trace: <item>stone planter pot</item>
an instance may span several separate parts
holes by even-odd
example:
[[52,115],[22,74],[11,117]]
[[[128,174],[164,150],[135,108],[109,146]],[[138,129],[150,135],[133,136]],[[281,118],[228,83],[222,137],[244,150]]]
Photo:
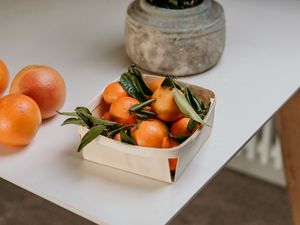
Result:
[[161,8],[153,6],[144,0],[136,0],[129,5],[127,12],[125,28],[125,44],[126,52],[133,62],[143,69],[155,73],[182,76],[200,73],[214,66],[219,60],[223,52],[225,43],[225,22],[223,9],[221,5],[214,1],[210,0],[205,0],[197,6],[191,8],[178,10]]

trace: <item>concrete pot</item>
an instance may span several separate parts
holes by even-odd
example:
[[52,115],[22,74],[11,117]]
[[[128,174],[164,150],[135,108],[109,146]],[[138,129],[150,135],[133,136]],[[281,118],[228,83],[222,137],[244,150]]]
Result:
[[180,76],[195,74],[200,73],[214,66],[219,60],[223,52],[225,43],[225,25],[224,12],[222,6],[216,2],[211,0],[205,0],[197,6],[191,8],[178,10],[161,8],[153,6],[144,0],[136,0],[129,5],[127,12],[125,28],[125,47],[128,55],[136,65],[145,70],[156,73]]

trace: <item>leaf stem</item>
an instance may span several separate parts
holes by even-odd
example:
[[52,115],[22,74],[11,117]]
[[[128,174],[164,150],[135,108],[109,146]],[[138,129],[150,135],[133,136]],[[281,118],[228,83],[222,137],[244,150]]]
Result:
[[132,107],[130,109],[131,112],[135,112],[141,110],[147,106],[151,105],[155,100],[156,102],[156,99],[152,98],[142,103],[135,105]]

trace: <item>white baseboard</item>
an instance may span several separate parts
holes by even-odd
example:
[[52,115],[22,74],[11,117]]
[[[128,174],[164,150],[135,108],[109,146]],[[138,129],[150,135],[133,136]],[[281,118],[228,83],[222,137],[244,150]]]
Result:
[[230,161],[227,167],[238,171],[255,177],[274,184],[282,186],[286,185],[284,172],[283,169],[282,158],[279,140],[276,134],[275,129],[275,122],[271,119],[248,143],[240,153]]
[[227,166],[229,168],[237,171],[257,178],[271,183],[277,185],[284,187],[286,184],[285,178],[283,170],[275,170],[273,166],[269,164],[265,165],[261,165],[260,161],[255,160],[251,161],[245,158],[246,157],[236,156],[237,157],[233,158]]

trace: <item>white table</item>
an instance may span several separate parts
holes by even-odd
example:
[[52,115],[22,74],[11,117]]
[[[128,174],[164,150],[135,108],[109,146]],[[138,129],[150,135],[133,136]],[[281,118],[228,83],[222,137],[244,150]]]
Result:
[[[19,152],[0,145],[0,176],[13,183],[97,223],[110,224],[152,225],[168,223],[216,174],[299,87],[300,81],[300,1],[296,0],[220,0],[225,9],[227,22],[227,35],[226,48],[221,61],[216,67],[202,75],[182,79],[214,90],[217,96],[217,104],[212,135],[178,181],[172,185],[84,161],[75,153],[79,141],[74,127],[59,127],[64,118],[58,116],[44,123],[33,143]],[[69,0],[45,1],[36,0],[20,1],[0,0],[0,57],[7,63],[12,76],[24,66],[31,64],[44,64],[55,67],[65,78],[68,89],[68,98],[63,110],[68,111],[73,110],[78,105],[85,105],[108,83],[119,76],[131,63],[124,52],[123,45],[123,33],[125,10],[129,1]]]

